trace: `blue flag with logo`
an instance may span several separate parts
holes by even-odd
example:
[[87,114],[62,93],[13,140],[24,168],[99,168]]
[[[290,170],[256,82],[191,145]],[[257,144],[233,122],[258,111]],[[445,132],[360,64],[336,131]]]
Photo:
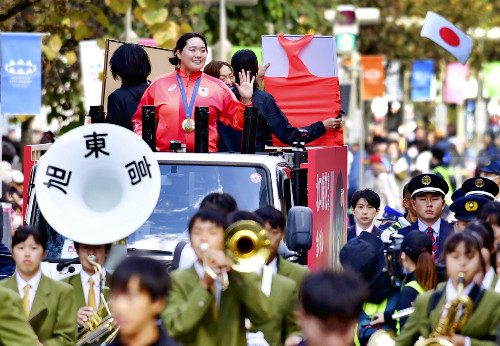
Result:
[[0,60],[1,64],[0,99],[0,112],[4,114],[18,114],[33,115],[40,114],[41,108],[41,89],[42,85],[41,68],[41,35],[30,33],[1,33],[1,55]]
[[430,101],[434,98],[431,91],[432,87],[432,81],[434,77],[434,60],[416,60],[413,64],[413,68],[411,82],[411,97],[412,101],[417,102]]

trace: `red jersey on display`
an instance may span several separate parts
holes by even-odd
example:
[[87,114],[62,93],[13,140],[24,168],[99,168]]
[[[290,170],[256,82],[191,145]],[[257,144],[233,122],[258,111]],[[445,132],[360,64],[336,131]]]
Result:
[[[294,127],[303,127],[317,121],[321,121],[339,114],[341,107],[339,82],[338,77],[319,77],[312,74],[299,56],[300,51],[312,41],[314,35],[307,35],[297,40],[287,40],[282,33],[277,36],[279,43],[286,53],[289,64],[288,77],[264,77],[265,90],[273,95],[280,107]],[[339,146],[344,144],[342,128],[331,131],[327,131],[326,135],[308,144],[314,146]],[[273,144],[278,145],[284,145],[278,139],[273,136]]]
[[209,107],[209,152],[217,152],[218,135],[217,128],[217,117],[223,123],[236,129],[242,131],[244,123],[244,115],[245,105],[238,101],[231,90],[221,81],[202,72],[195,72],[188,77],[182,68],[158,77],[152,83],[145,92],[132,119],[133,127],[135,133],[142,136],[142,105],[155,105],[157,123],[156,134],[156,145],[159,151],[168,151],[172,140],[179,140],[182,144],[186,144],[186,150],[190,152],[194,151],[194,141],[195,132],[185,132],[181,125],[186,116],[181,93],[177,79],[177,73],[181,77],[189,105],[191,101],[196,81],[200,77],[201,79],[192,113],[191,119],[195,120],[194,107]]

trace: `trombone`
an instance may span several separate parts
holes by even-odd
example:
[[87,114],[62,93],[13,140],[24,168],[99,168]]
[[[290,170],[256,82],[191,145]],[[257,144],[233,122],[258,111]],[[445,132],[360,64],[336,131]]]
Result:
[[[270,254],[270,241],[267,235],[265,228],[257,222],[249,220],[241,220],[232,224],[226,229],[225,238],[225,255],[232,270],[240,272],[254,272],[260,269],[266,264]],[[210,255],[209,245],[206,243],[202,243],[199,248],[203,254],[203,266],[206,273],[221,284],[222,290],[226,290],[229,286],[229,282],[227,272],[223,269],[219,275],[209,266],[207,259]]]

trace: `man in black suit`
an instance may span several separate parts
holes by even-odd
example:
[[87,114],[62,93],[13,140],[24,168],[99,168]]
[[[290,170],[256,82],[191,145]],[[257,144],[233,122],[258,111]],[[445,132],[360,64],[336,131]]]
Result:
[[418,218],[416,222],[409,226],[399,230],[398,233],[405,236],[413,230],[418,230],[426,233],[430,236],[433,243],[433,253],[435,262],[444,262],[444,256],[440,256],[444,253],[444,248],[446,239],[454,230],[454,225],[440,218],[445,205],[444,197],[447,193],[449,189],[448,185],[442,177],[434,174],[422,174],[416,176],[409,182],[408,187],[412,197],[412,202],[417,214]]
[[368,188],[363,190],[359,190],[354,193],[351,200],[351,209],[356,221],[355,225],[348,228],[347,231],[347,241],[355,238],[361,234],[361,232],[366,231],[380,238],[382,231],[372,223],[379,212],[380,208],[380,198],[378,194]]

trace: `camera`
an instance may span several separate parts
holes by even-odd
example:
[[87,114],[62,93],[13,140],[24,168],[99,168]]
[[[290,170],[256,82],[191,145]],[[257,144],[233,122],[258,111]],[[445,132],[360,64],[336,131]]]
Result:
[[394,233],[390,235],[390,242],[384,242],[384,249],[385,265],[384,272],[391,277],[391,282],[394,287],[399,287],[402,285],[404,276],[402,268],[399,259],[401,250],[401,246],[404,238],[401,234]]

